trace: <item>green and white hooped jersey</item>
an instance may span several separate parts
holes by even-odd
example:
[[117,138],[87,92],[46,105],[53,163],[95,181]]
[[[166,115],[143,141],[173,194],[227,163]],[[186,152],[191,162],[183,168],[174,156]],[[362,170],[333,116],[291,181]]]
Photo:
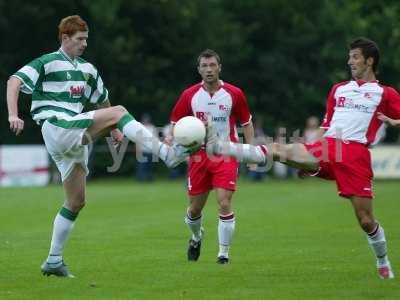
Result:
[[91,64],[79,57],[72,61],[66,54],[61,48],[58,51],[44,55],[30,62],[12,75],[22,80],[21,91],[27,94],[32,94],[31,116],[37,122],[55,116],[59,118],[71,117],[81,113],[86,103],[100,104],[108,99],[108,93],[96,68]]

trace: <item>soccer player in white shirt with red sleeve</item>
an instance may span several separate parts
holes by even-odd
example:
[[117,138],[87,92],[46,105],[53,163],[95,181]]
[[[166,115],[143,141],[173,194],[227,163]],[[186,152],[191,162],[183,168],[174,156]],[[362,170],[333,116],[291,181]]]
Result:
[[[171,123],[173,124],[183,117],[193,115],[206,123],[210,117],[220,138],[234,142],[238,142],[238,134],[235,123],[240,123],[243,129],[246,142],[251,143],[254,136],[254,130],[246,98],[240,89],[219,79],[221,69],[220,56],[214,51],[209,49],[202,52],[198,59],[198,69],[203,81],[188,88],[182,93],[171,114]],[[190,202],[185,220],[192,234],[189,244],[188,253],[188,260],[195,261],[199,258],[202,235],[202,210],[207,200],[210,191],[215,188],[219,209],[219,222],[218,226],[219,250],[217,263],[224,264],[229,262],[229,249],[235,225],[235,219],[231,203],[232,196],[235,190],[239,164],[237,160],[231,157],[216,156],[208,157],[204,148],[191,156],[189,163],[188,178],[188,193]]]
[[268,156],[276,161],[280,161],[309,173],[315,176],[336,181],[339,196],[350,199],[360,226],[364,231],[376,257],[379,276],[384,279],[394,278],[394,275],[387,254],[387,245],[383,228],[374,217],[372,201],[373,196],[372,185],[373,176],[370,153],[368,148],[378,142],[384,130],[384,121],[394,126],[399,126],[396,119],[400,119],[400,94],[391,87],[380,84],[376,79],[376,73],[379,60],[379,50],[375,42],[365,38],[359,38],[350,43],[348,64],[352,75],[351,80],[335,84],[328,95],[326,114],[321,127],[321,138],[318,142],[311,144],[276,144],[260,146],[243,145],[242,149],[232,143],[223,143],[213,136],[212,130],[209,130],[209,140],[207,148],[215,153],[239,157],[248,162],[264,162]]

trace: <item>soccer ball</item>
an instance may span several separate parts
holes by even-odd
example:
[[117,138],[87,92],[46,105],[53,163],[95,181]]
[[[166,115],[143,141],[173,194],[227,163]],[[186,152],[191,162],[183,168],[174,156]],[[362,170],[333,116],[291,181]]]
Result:
[[206,130],[203,122],[199,119],[193,116],[182,117],[174,126],[173,134],[174,138],[177,143],[186,147],[190,147],[203,144],[206,134]]

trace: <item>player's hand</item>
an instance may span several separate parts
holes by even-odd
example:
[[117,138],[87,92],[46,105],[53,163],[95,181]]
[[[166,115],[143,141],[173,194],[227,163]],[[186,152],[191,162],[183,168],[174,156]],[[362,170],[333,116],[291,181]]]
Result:
[[124,136],[119,129],[114,129],[112,130],[111,130],[110,134],[113,140],[115,148],[116,147],[120,146],[119,145],[123,140]]
[[388,124],[392,126],[400,126],[400,120],[395,120],[388,117],[382,113],[380,112],[377,113],[377,118],[383,122]]
[[24,128],[24,121],[17,116],[9,116],[8,120],[10,124],[10,130],[18,136],[23,130]]

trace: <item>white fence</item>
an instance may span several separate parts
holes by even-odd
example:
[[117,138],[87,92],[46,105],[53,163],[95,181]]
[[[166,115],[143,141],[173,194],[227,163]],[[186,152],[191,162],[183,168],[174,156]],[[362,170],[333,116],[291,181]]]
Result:
[[49,158],[45,146],[41,145],[0,145],[0,187],[13,186],[43,186],[48,184],[49,180]]

